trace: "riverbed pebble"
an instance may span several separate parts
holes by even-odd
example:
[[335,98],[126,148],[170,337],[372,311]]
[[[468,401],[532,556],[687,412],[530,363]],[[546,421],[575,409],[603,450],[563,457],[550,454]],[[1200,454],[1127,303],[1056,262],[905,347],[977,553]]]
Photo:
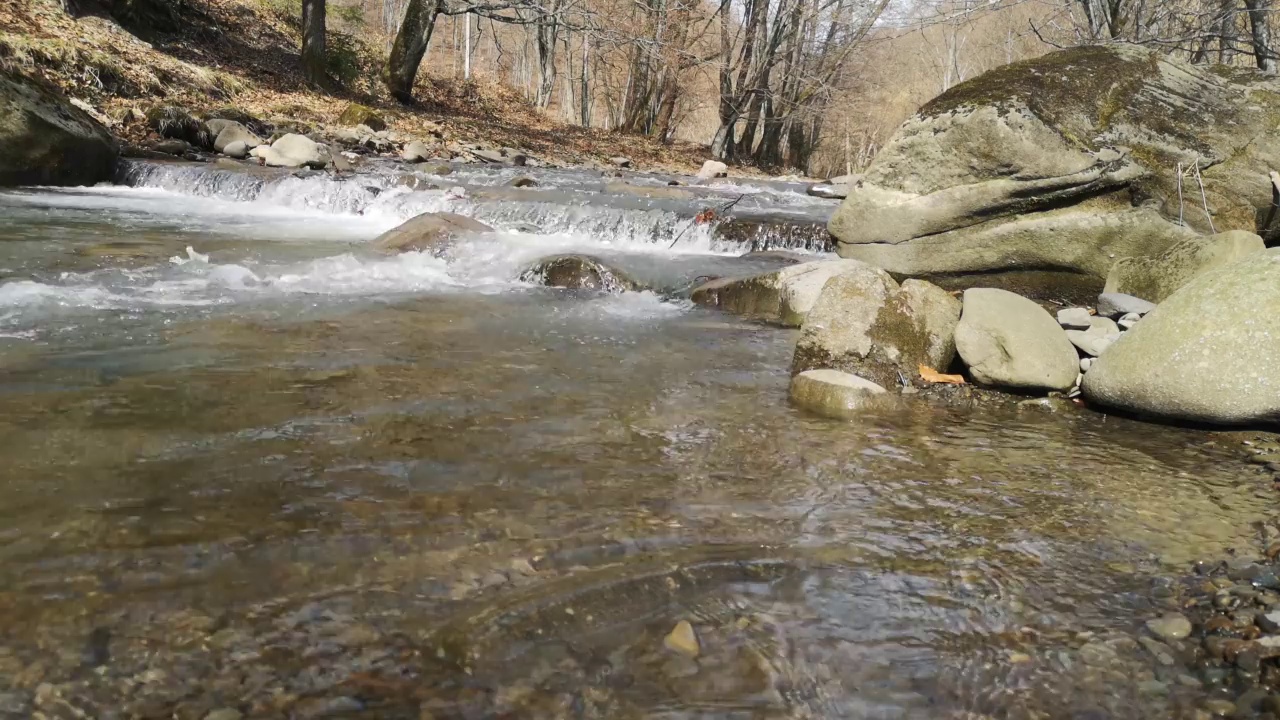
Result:
[[690,622],[686,620],[680,620],[664,639],[664,646],[672,651],[690,658],[696,658],[700,652],[700,645],[695,632]]
[[1159,618],[1147,621],[1147,628],[1158,637],[1165,640],[1181,639],[1189,636],[1192,630],[1192,626],[1190,620],[1182,614],[1172,613]]

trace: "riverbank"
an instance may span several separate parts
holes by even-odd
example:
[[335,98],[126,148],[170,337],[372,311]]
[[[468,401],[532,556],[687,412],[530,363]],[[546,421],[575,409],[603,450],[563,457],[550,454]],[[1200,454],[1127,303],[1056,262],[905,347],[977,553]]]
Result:
[[424,72],[416,106],[408,109],[387,97],[377,82],[377,52],[353,39],[349,48],[352,78],[345,88],[323,93],[308,89],[299,69],[297,30],[268,4],[244,0],[202,2],[173,28],[137,36],[108,16],[89,13],[76,19],[68,15],[57,0],[0,4],[0,61],[8,68],[53,82],[126,142],[140,145],[160,138],[150,127],[135,121],[156,106],[176,106],[198,117],[230,114],[330,134],[352,127],[340,118],[352,103],[370,107],[386,122],[386,130],[412,140],[493,150],[511,147],[554,166],[612,167],[612,157],[627,157],[636,167],[673,172],[696,170],[707,157],[706,148],[682,143],[663,144],[647,139],[564,124],[531,106],[517,92],[491,79],[443,80]]

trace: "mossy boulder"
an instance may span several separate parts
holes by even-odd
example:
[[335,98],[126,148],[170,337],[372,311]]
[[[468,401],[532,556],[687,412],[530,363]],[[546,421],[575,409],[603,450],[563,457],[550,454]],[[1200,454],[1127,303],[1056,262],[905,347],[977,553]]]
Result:
[[73,105],[56,89],[0,68],[0,186],[27,185],[89,185],[111,178],[120,151],[109,131],[87,113]]
[[370,107],[351,102],[338,118],[338,123],[344,126],[351,127],[363,125],[376,132],[387,129],[387,124],[381,115]]
[[1075,48],[1006,66],[957,86],[927,104],[900,128],[848,195],[828,225],[842,256],[869,261],[902,276],[967,276],[978,285],[982,276],[1018,271],[1066,274],[1075,284],[1100,290],[1113,258],[1159,254],[1194,233],[1239,229],[1266,235],[1272,222],[1270,170],[1280,165],[1280,79],[1258,72],[1219,72],[1166,57],[1157,51],[1131,45]]
[[961,302],[947,292],[925,281],[908,280],[900,286],[887,272],[860,263],[857,269],[839,274],[827,282],[805,321],[794,354],[792,372],[799,373],[815,369],[834,369],[858,375],[886,387],[897,386],[902,378],[916,378],[921,365],[940,370],[947,369],[956,356],[954,332],[961,313]]
[[372,244],[375,249],[384,253],[424,252],[437,256],[447,252],[458,238],[467,235],[481,235],[495,232],[493,228],[469,217],[451,213],[425,213],[409,220],[375,238]]
[[205,124],[180,107],[169,105],[157,105],[150,108],[146,113],[147,126],[163,138],[184,141],[197,148],[212,149],[215,136]]
[[1265,249],[1263,238],[1251,232],[1236,230],[1209,236],[1198,236],[1179,242],[1163,253],[1148,257],[1124,258],[1117,260],[1108,275],[1104,293],[1120,293],[1130,295],[1155,303],[1161,302],[1195,277],[1214,268],[1231,264],[1242,258]]

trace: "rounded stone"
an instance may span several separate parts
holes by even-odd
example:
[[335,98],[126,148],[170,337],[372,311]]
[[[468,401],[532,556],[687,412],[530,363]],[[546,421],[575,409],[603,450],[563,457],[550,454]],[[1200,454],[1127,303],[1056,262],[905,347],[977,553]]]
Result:
[[877,396],[884,396],[887,392],[883,387],[856,375],[835,370],[822,369],[803,372],[793,378],[790,387],[790,399],[796,406],[824,416],[843,419],[855,416],[863,409],[877,400]]
[[1183,614],[1171,613],[1160,618],[1148,620],[1146,626],[1152,633],[1164,640],[1182,639],[1188,637],[1193,629],[1191,623]]

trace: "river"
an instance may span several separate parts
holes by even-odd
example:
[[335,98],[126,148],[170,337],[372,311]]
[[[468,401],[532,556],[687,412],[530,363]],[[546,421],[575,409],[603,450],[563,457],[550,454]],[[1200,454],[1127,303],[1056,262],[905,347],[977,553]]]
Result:
[[[391,168],[343,181],[178,164],[134,163],[113,187],[11,190],[0,194],[0,452],[0,717],[229,718],[1188,718],[1208,692],[1182,667],[1157,664],[1137,641],[1143,620],[1161,607],[1163,579],[1247,539],[1272,492],[1240,463],[1237,450],[1207,434],[1079,411],[915,402],[839,423],[792,410],[785,399],[795,334],[693,306],[679,297],[699,276],[765,270],[774,260],[737,257],[768,246],[820,252],[803,228],[823,222],[833,206],[785,183],[722,183],[651,198],[580,171],[531,171],[540,188],[504,188],[516,170],[461,169],[434,191],[409,191]],[[475,216],[501,230],[495,238],[461,244],[444,257],[373,254],[368,241],[410,216],[443,209]],[[616,263],[655,290],[606,295],[533,287],[516,279],[539,256],[586,251]],[[733,202],[740,217],[767,221],[747,236],[689,222],[693,213]],[[665,648],[663,639],[683,620],[697,633],[697,657]],[[666,189],[666,178],[635,174],[630,186]]]

